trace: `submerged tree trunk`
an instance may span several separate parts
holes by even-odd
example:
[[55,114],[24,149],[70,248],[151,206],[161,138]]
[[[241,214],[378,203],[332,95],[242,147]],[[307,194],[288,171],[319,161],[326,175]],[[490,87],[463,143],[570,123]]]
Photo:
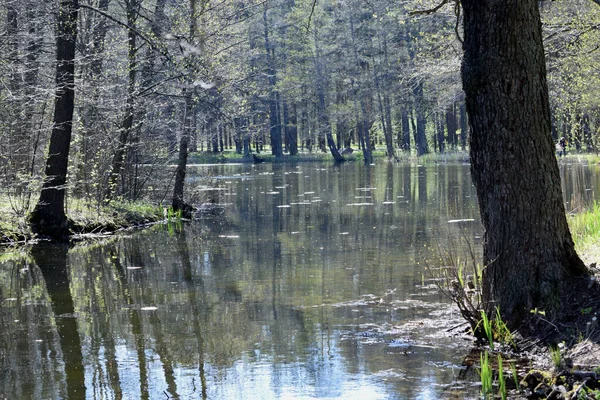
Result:
[[470,142],[471,169],[478,196],[484,231],[483,299],[489,311],[497,306],[510,327],[517,327],[533,308],[544,310],[551,315],[559,309],[562,284],[567,278],[587,274],[586,268],[576,253],[567,222],[562,197],[559,172],[550,131],[550,115],[542,34],[537,0],[463,0],[464,16],[464,55],[462,75],[468,113],[472,130]]
[[74,111],[74,77],[78,11],[78,5],[76,0],[60,2],[57,24],[56,51],[56,81],[55,104],[53,124],[45,170],[45,179],[42,188],[40,197],[36,206],[29,218],[32,230],[36,233],[60,238],[68,236],[68,225],[65,210],[65,196],[68,160],[71,141],[73,115]]

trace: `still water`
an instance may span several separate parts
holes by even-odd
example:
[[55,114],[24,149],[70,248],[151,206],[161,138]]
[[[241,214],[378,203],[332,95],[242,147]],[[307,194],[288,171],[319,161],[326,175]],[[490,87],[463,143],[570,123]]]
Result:
[[[190,192],[225,206],[222,216],[204,216],[192,222],[160,225],[124,236],[73,247],[39,244],[29,249],[27,257],[0,263],[0,398],[17,399],[413,399],[464,398],[478,394],[461,364],[471,342],[456,335],[462,320],[444,296],[440,295],[427,268],[440,266],[440,255],[448,251],[460,256],[470,242],[479,258],[481,227],[468,165],[455,164],[422,166],[389,164],[365,167],[357,162],[335,167],[330,164],[310,163],[295,165],[231,165],[195,167],[190,171]],[[563,177],[570,192],[564,198],[573,207],[593,195],[592,173],[573,174],[563,167]]]

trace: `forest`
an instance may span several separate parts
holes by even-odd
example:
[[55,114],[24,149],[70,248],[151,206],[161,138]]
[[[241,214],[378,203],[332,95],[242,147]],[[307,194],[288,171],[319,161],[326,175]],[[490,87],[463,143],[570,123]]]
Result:
[[[11,376],[0,390],[18,398],[53,393],[52,398],[103,398],[103,390],[117,398],[130,393],[227,397],[232,389],[243,398],[268,387],[272,398],[279,398],[283,387],[344,399],[358,387],[382,393],[435,391],[432,398],[455,391],[454,382],[462,381],[461,395],[472,395],[471,378],[453,376],[456,367],[465,375],[477,357],[482,396],[502,393],[502,359],[511,362],[515,393],[530,392],[529,398],[599,398],[598,360],[579,356],[598,354],[600,289],[596,278],[600,231],[597,202],[600,123],[598,59],[600,55],[600,0],[549,1],[523,0],[150,0],[4,0],[0,13],[0,238],[18,249],[0,256],[0,329],[9,333],[0,340],[0,371]],[[150,226],[142,232],[106,237],[122,227]],[[454,342],[459,333],[474,342],[471,355]],[[553,360],[551,379],[531,371],[533,363],[546,371]],[[424,372],[439,374],[435,382],[419,380]],[[334,386],[322,383],[340,371]],[[497,365],[485,367],[490,353]],[[98,241],[79,245],[70,239]]]
[[[454,2],[363,0],[334,1],[288,0],[248,1],[103,0],[79,1],[77,9],[69,10],[68,2],[6,0],[0,12],[2,21],[0,107],[0,165],[4,187],[22,212],[31,211],[33,199],[41,188],[52,127],[57,126],[53,110],[60,73],[56,72],[56,51],[72,27],[75,40],[73,71],[74,113],[69,141],[68,177],[53,186],[65,185],[69,195],[99,205],[114,198],[136,200],[152,197],[154,180],[174,180],[144,165],[157,166],[179,161],[177,177],[185,170],[188,153],[238,154],[249,160],[251,153],[268,154],[278,158],[324,153],[341,162],[346,154],[358,149],[367,165],[380,153],[392,160],[405,153],[414,156],[465,150],[468,145],[468,123],[460,76],[463,36],[460,9]],[[600,6],[588,0],[540,2],[551,104],[553,139],[566,138],[570,151],[597,151],[600,111],[595,100],[600,82],[596,70],[600,38],[598,30]],[[175,178],[175,186],[183,184],[183,178]],[[76,25],[68,25],[74,15]],[[64,25],[54,23],[64,17]]]

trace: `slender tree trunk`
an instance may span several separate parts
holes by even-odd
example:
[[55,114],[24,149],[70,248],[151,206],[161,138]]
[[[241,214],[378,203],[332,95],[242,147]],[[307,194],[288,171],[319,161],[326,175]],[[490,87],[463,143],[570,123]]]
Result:
[[460,107],[460,116],[461,138],[461,148],[464,152],[466,150],[466,146],[469,136],[469,130],[468,119],[466,110],[466,106],[463,102]]
[[74,108],[74,77],[78,11],[77,0],[60,1],[57,24],[56,51],[56,85],[53,124],[45,170],[45,179],[42,188],[40,198],[29,219],[33,232],[62,239],[68,235],[68,225],[65,210],[65,196],[68,161],[71,139]]
[[437,118],[436,125],[436,140],[433,142],[437,142],[437,151],[442,155],[445,151],[445,135],[444,124],[442,120],[442,116],[441,115]]
[[289,121],[287,121],[287,132],[289,143],[289,151],[290,155],[294,156],[298,154],[298,138],[297,115],[297,108],[296,103],[292,103],[291,107],[288,107],[292,110],[289,113]]
[[127,95],[124,118],[122,122],[119,134],[116,151],[113,157],[111,170],[105,196],[107,200],[111,200],[117,189],[117,180],[120,175],[122,170],[129,139],[133,126],[135,110],[135,91],[137,67],[137,62],[136,58],[137,50],[136,40],[137,36],[136,30],[136,22],[141,4],[138,0],[127,0],[126,5],[127,21],[129,28],[127,31],[128,41],[128,82]]
[[410,146],[410,130],[408,110],[405,105],[402,109],[401,121],[402,129],[402,136],[401,149],[406,152],[410,152],[411,147]]
[[415,139],[415,143],[417,150],[417,156],[421,156],[425,154],[429,153],[426,135],[426,125],[425,112],[423,104],[423,84],[421,81],[413,90],[413,94],[414,92],[416,102],[415,106],[416,116],[416,130],[414,130]]
[[463,0],[464,16],[464,55],[462,75],[468,113],[472,132],[470,142],[471,170],[478,197],[484,231],[483,299],[489,311],[497,306],[510,327],[515,328],[535,308],[545,310],[550,317],[560,309],[560,293],[567,278],[588,274],[587,269],[575,252],[564,209],[559,173],[550,131],[550,114],[541,24],[537,0]]
[[315,30],[314,38],[316,51],[315,58],[317,92],[319,103],[318,111],[319,115],[318,121],[319,123],[319,129],[325,138],[327,146],[335,161],[338,162],[343,162],[347,160],[339,153],[332,135],[331,127],[325,95],[325,87],[326,85],[319,45],[318,36]]
[[187,167],[188,150],[191,130],[191,126],[192,114],[194,107],[192,95],[194,95],[188,91],[192,89],[187,89],[184,91],[185,99],[185,107],[184,124],[180,140],[179,149],[178,162],[175,174],[175,179],[172,203],[172,207],[174,211],[181,211],[185,214],[191,211],[191,207],[184,202],[184,186]]
[[457,147],[457,143],[456,130],[457,130],[456,123],[455,109],[454,104],[448,106],[445,116],[446,118],[447,137],[448,143],[454,151]]
[[278,94],[276,88],[277,81],[274,54],[274,50],[269,38],[269,29],[267,13],[268,4],[266,1],[263,13],[264,31],[264,41],[267,64],[267,72],[270,92],[269,99],[270,138],[272,150],[272,154],[279,158],[283,156],[281,130],[278,102]]

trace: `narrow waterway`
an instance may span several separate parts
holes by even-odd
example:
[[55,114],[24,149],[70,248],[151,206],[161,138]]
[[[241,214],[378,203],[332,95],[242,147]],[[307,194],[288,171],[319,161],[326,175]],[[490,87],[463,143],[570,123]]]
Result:
[[[296,165],[275,164],[199,166],[190,169],[192,194],[224,206],[222,216],[203,216],[192,222],[161,225],[125,236],[71,248],[45,244],[33,246],[26,257],[3,257],[0,274],[0,397],[11,399],[87,398],[92,399],[419,399],[464,398],[478,394],[461,363],[471,343],[455,335],[461,318],[437,289],[431,270],[443,265],[444,254],[465,258],[471,245],[480,258],[481,227],[468,164],[415,165],[382,164],[365,168],[360,162],[337,166],[325,163],[304,163]],[[594,198],[598,176],[593,167],[562,166],[568,210],[576,210]]]

